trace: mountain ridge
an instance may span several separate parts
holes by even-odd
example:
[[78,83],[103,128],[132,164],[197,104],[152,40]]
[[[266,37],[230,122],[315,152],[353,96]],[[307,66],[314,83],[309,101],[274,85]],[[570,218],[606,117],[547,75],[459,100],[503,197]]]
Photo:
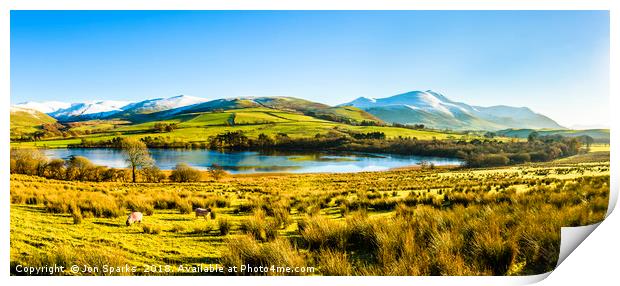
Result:
[[209,99],[185,95],[179,95],[166,98],[156,98],[139,101],[114,101],[108,100],[77,103],[49,102],[31,102],[20,103],[14,106],[41,111],[60,121],[81,121],[95,119],[124,119],[139,122],[155,119],[159,120],[186,113],[195,113],[244,108],[261,107],[298,112],[315,117],[340,122],[350,122],[352,114],[356,120],[406,124],[422,124],[430,128],[460,130],[486,130],[493,131],[512,128],[524,128],[539,129],[543,128],[566,129],[547,116],[537,113],[526,107],[515,107],[504,105],[499,105],[484,107],[453,101],[442,94],[431,90],[424,91],[411,91],[384,98],[374,98],[360,97],[350,102],[334,106],[288,96],[256,96]]
[[360,97],[350,102],[338,106],[353,106],[363,109],[387,122],[406,124],[423,124],[432,128],[466,130],[498,130],[512,128],[526,128],[539,129],[543,128],[566,129],[547,116],[536,113],[527,107],[513,107],[505,105],[497,105],[488,107],[469,105],[465,103],[452,101],[444,95],[430,90],[424,91],[412,91],[384,98],[372,98]]

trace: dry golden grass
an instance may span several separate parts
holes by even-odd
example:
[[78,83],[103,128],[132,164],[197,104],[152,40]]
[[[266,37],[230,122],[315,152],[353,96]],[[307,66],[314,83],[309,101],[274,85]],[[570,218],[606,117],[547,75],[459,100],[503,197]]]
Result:
[[[97,264],[109,258],[112,264],[126,263],[144,271],[144,265],[216,264],[233,265],[243,264],[315,267],[315,272],[298,274],[344,275],[518,275],[542,273],[554,269],[559,251],[559,227],[585,225],[601,221],[606,213],[609,190],[609,162],[588,161],[587,164],[559,162],[489,169],[445,169],[401,170],[375,173],[238,176],[196,183],[109,183],[59,181],[24,175],[11,175],[11,270],[14,275],[16,264],[41,265],[54,261]],[[125,226],[125,216],[131,211],[141,211],[146,215],[141,225]],[[196,218],[192,211],[195,207],[211,207],[216,214],[215,219]],[[67,247],[62,251],[57,250],[58,244]]]

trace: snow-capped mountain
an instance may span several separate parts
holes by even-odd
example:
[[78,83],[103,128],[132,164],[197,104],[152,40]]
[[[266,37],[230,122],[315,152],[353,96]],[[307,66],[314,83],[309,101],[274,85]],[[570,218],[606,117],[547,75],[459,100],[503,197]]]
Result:
[[103,101],[80,103],[73,103],[67,108],[60,109],[53,112],[47,113],[51,116],[57,119],[62,120],[85,119],[90,119],[103,118],[121,111],[123,107],[131,103],[127,101],[118,101],[106,100],[108,101]]
[[108,118],[128,118],[137,115],[143,115],[167,110],[178,109],[206,102],[208,99],[184,95],[172,96],[174,97],[150,99],[136,102],[124,101],[116,101],[110,100],[86,102],[67,103],[55,101],[37,102],[25,102],[14,105],[14,107],[36,110],[47,114],[61,121],[73,121]]
[[207,99],[196,97],[184,95],[181,95],[168,98],[163,98],[151,99],[138,102],[127,105],[122,109],[126,112],[141,114],[145,114],[188,106],[201,103],[209,101]]
[[538,114],[526,107],[495,106],[489,107],[474,106],[459,102],[454,102],[438,92],[428,91],[414,91],[396,95],[391,97],[375,99],[361,97],[353,101],[340,105],[358,107],[370,113],[387,122],[393,122],[407,124],[423,124],[430,127],[437,128],[468,130],[496,130],[508,128],[564,128],[544,115]]
[[57,111],[57,110],[67,108],[71,106],[71,103],[62,102],[58,101],[51,101],[39,102],[27,101],[29,102],[24,102],[13,105],[13,106],[18,107],[29,109],[32,109],[41,112],[45,113],[49,113]]
[[[361,109],[367,118],[379,119],[388,122],[408,124],[422,124],[433,128],[459,130],[498,130],[512,128],[524,128],[539,129],[543,128],[562,129],[564,128],[548,117],[534,112],[526,107],[513,107],[500,105],[488,107],[475,106],[453,101],[438,92],[428,91],[413,91],[389,97],[375,99],[362,97],[339,106],[351,106]],[[103,101],[68,103],[54,101],[46,102],[26,102],[15,105],[15,107],[33,109],[47,114],[60,121],[75,121],[95,119],[124,119],[134,122],[143,122],[168,118],[181,114],[253,107],[265,107],[316,115],[328,112],[328,117],[341,116],[331,106],[293,97],[244,97],[209,100],[202,98],[184,95],[172,96],[174,97],[150,99],[135,102],[119,101]]]

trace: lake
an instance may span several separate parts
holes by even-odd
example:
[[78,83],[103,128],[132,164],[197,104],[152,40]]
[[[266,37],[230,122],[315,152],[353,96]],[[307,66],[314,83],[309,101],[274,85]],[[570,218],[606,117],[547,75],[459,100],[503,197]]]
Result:
[[[186,163],[198,169],[206,169],[214,163],[219,165],[229,172],[235,174],[278,172],[299,173],[339,173],[373,171],[382,171],[394,168],[414,165],[418,165],[421,161],[427,161],[433,163],[437,166],[444,165],[457,165],[462,163],[460,159],[420,156],[410,156],[387,154],[368,154],[356,153],[340,154],[318,153],[287,153],[265,154],[257,152],[222,152],[200,149],[150,149],[151,156],[155,161],[157,166],[163,170],[173,169],[177,163]],[[66,159],[72,156],[82,156],[91,160],[94,164],[118,168],[127,167],[122,150],[106,148],[70,148],[68,149],[45,149],[45,153],[48,157]]]

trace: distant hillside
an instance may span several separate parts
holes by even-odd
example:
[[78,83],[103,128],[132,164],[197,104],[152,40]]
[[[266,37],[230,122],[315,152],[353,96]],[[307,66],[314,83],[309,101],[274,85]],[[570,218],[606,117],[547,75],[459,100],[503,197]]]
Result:
[[292,112],[336,122],[357,123],[368,121],[381,122],[381,120],[363,110],[353,107],[331,107],[327,105],[297,98],[287,97],[248,97],[242,98],[219,99],[181,107],[168,109],[156,112],[145,114],[123,112],[108,116],[107,118],[115,118],[120,117],[137,122],[144,122],[156,120],[164,120],[177,117],[186,114],[192,114],[208,112],[219,112],[247,108],[268,108],[279,111]]
[[298,111],[306,115],[337,122],[342,122],[359,123],[365,121],[382,122],[381,120],[361,109],[353,107],[331,107],[327,105],[297,98],[287,97],[262,97],[254,99],[254,102],[256,102],[263,106],[280,110]]
[[395,105],[391,106],[372,107],[364,109],[369,113],[387,122],[393,122],[405,124],[423,124],[427,127],[438,129],[463,130],[495,130],[500,129],[504,126],[481,119],[466,113],[457,113],[452,116],[446,116],[443,114],[425,110],[412,110],[410,106]]
[[601,143],[610,143],[610,129],[600,129],[578,130],[545,130],[523,129],[507,129],[494,132],[498,135],[507,137],[522,138],[527,138],[532,132],[536,132],[540,135],[544,136],[549,135],[556,135],[556,134],[569,137],[577,137],[586,135],[592,137],[596,142]]
[[40,129],[43,124],[48,123],[53,123],[57,120],[44,113],[31,109],[13,106],[10,110],[10,122],[11,136],[19,136],[25,134],[34,132],[39,129]]
[[429,127],[440,129],[467,130],[497,130],[509,128],[527,128],[538,129],[542,128],[563,129],[559,124],[544,115],[538,114],[525,107],[496,106],[488,107],[473,106],[459,102],[454,102],[441,94],[430,91],[413,91],[385,98],[375,99],[362,97],[339,106],[354,106],[366,111],[385,121],[406,124],[423,124]]

